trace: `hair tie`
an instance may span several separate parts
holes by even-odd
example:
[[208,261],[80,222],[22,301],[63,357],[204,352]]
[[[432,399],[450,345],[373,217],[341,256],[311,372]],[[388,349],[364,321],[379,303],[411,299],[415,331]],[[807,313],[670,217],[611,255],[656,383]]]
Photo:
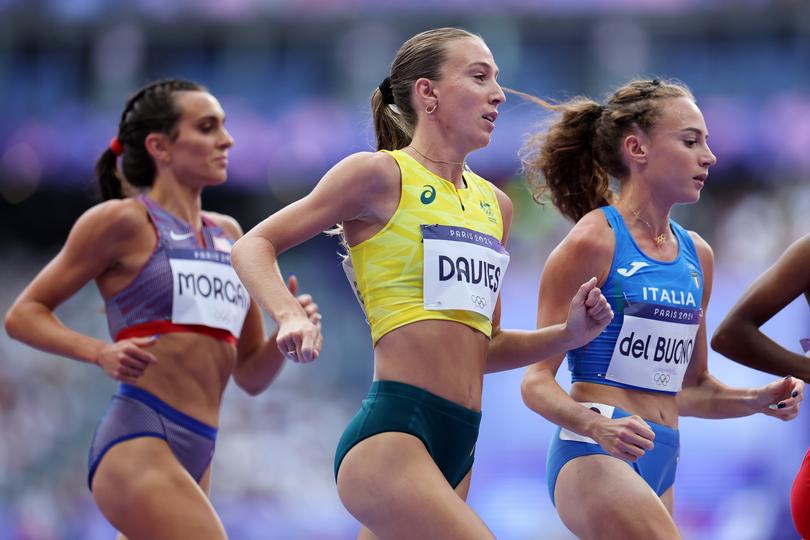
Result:
[[109,148],[116,156],[120,156],[123,152],[123,147],[121,143],[117,137],[113,137],[110,142]]
[[640,97],[642,99],[646,99],[652,96],[655,91],[660,87],[661,83],[661,79],[653,79],[649,81],[649,86],[644,88],[639,91]]
[[390,77],[386,77],[378,87],[381,93],[383,98],[383,102],[387,105],[394,104],[394,96]]

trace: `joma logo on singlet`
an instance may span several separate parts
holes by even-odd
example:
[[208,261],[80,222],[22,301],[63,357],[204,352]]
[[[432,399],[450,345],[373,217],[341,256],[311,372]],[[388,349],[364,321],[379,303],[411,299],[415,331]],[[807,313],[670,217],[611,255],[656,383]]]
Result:
[[642,268],[650,265],[646,262],[633,261],[631,265],[630,269],[621,268],[617,269],[617,272],[624,277],[630,277]]

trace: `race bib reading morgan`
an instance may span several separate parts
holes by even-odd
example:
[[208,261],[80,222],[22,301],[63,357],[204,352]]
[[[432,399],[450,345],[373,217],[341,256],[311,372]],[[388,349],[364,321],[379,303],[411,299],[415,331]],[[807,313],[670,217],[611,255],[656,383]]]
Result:
[[425,310],[465,310],[480,313],[491,320],[504,275],[509,262],[509,255],[497,238],[483,233],[460,227],[436,225],[422,225],[424,248],[423,300]]
[[250,304],[250,297],[232,267],[229,254],[221,251],[185,249],[175,249],[168,252],[173,278],[172,322],[178,324],[191,324],[202,325],[226,330],[238,338]]
[[606,379],[617,382],[643,388],[661,391],[676,392],[681,389],[684,375],[692,355],[701,315],[700,309],[676,307],[642,303],[638,303],[625,307],[623,322],[606,375]]

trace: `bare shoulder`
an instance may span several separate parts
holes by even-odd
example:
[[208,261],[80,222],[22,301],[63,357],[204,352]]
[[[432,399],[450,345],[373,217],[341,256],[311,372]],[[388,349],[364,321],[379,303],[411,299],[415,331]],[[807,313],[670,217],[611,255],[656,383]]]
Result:
[[597,209],[590,212],[581,218],[574,226],[567,236],[555,250],[580,260],[586,260],[591,259],[599,261],[607,261],[608,265],[612,258],[615,247],[615,236],[602,211]]
[[133,198],[109,200],[96,205],[87,210],[79,219],[74,228],[84,230],[93,231],[96,235],[118,239],[125,239],[133,237],[138,232],[149,222],[145,207]]
[[323,222],[329,227],[337,222],[377,220],[387,219],[393,211],[390,207],[398,202],[401,182],[399,166],[394,158],[385,152],[359,152],[346,157],[327,172],[309,196],[304,199],[309,211],[325,213]]
[[388,189],[393,185],[399,186],[400,178],[399,166],[394,158],[385,152],[359,152],[346,157],[335,165],[326,175],[324,179],[348,184],[356,189],[362,189],[365,193],[370,194]]
[[585,215],[575,225],[566,237],[551,253],[545,265],[544,275],[549,274],[557,277],[551,282],[559,284],[564,282],[571,286],[578,286],[592,277],[597,277],[599,285],[603,284],[609,273],[615,247],[615,237],[602,211],[596,210]]
[[794,242],[788,247],[785,253],[788,256],[796,256],[802,258],[805,262],[810,260],[810,234],[807,234]]
[[243,231],[237,220],[231,216],[217,212],[205,211],[204,210],[203,215],[212,221],[218,226],[235,239],[239,238],[243,235]]
[[790,291],[797,289],[804,292],[810,291],[810,272],[807,271],[810,266],[810,234],[807,234],[792,243],[779,258],[773,266],[765,275],[769,275],[780,281],[780,285]]
[[708,242],[700,236],[697,232],[689,230],[688,233],[694,244],[698,255],[704,267],[707,263],[714,261],[714,254],[712,249]]

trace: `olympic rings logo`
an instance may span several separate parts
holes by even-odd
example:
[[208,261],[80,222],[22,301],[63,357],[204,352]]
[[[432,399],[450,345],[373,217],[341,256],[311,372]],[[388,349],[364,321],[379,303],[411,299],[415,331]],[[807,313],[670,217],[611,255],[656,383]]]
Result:
[[481,309],[486,308],[484,307],[488,304],[485,298],[480,296],[475,295],[471,295],[470,299],[475,306]]
[[671,377],[668,373],[658,372],[654,375],[653,379],[656,384],[660,386],[666,386],[669,384]]
[[234,315],[227,312],[221,311],[213,311],[213,318],[218,322],[227,323],[231,323],[235,319]]

